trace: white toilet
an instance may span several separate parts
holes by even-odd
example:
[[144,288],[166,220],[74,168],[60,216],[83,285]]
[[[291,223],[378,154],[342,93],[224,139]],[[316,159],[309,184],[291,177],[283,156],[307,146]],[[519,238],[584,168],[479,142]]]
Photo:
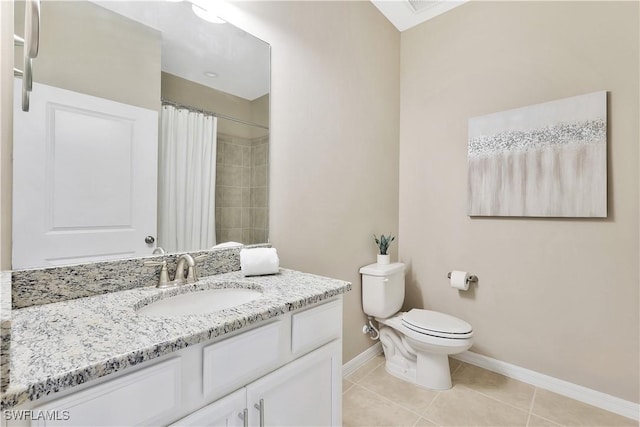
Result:
[[473,333],[471,325],[458,318],[438,312],[420,309],[412,309],[407,312],[399,312],[404,300],[405,286],[405,265],[401,263],[392,263],[387,265],[373,264],[361,268],[363,310],[369,316],[374,317],[380,324],[379,337],[384,349],[387,372],[397,377],[429,389],[444,390],[451,388],[451,379],[448,356],[466,351],[473,345]]

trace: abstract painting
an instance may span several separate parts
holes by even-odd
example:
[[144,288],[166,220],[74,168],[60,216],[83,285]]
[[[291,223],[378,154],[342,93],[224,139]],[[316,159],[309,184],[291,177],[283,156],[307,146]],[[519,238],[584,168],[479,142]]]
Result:
[[468,216],[567,217],[607,217],[607,91],[602,91],[476,117],[469,119],[468,162]]

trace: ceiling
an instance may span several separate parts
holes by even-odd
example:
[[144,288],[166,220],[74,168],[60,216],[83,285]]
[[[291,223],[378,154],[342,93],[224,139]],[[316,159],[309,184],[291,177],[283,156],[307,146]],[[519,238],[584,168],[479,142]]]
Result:
[[[191,10],[192,3],[188,1],[169,1],[163,0],[137,1],[91,0],[96,4],[138,22],[158,30],[162,33],[162,71],[169,73],[248,100],[253,100],[268,93],[270,81],[270,49],[268,44],[228,23],[218,24],[211,23],[197,17]],[[204,74],[208,72],[216,73],[217,77],[213,78]]]
[[390,22],[400,31],[404,31],[450,10],[458,6],[467,2],[469,0],[370,0]]

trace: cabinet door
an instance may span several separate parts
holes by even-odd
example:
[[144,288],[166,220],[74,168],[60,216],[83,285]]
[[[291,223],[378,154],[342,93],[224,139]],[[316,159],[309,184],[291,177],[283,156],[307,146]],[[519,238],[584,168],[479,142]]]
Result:
[[246,390],[243,388],[201,409],[171,425],[173,427],[184,427],[188,426],[199,427],[219,426],[234,427],[240,427],[244,426],[244,417],[248,415],[243,411],[246,407]]
[[[247,386],[247,401],[250,425],[255,426],[324,426],[341,424],[341,397],[342,393],[341,372],[341,340],[337,340],[291,363]],[[259,416],[262,410],[263,422]]]

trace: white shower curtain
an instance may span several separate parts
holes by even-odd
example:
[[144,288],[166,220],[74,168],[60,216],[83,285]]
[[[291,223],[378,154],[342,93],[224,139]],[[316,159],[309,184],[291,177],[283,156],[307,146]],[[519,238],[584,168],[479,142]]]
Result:
[[159,217],[158,244],[168,252],[187,251],[209,248],[216,244],[215,227],[215,195],[217,118],[212,116],[177,108],[169,105],[163,105],[161,116],[161,138],[159,154]]

